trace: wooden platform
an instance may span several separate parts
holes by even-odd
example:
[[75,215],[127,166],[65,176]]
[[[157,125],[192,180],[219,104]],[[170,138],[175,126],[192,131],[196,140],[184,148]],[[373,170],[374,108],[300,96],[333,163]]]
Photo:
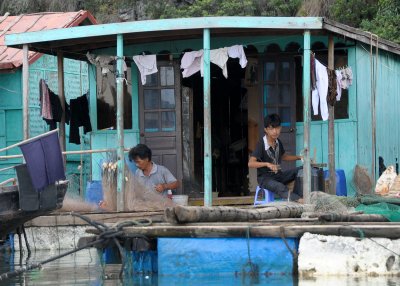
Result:
[[[86,216],[90,219],[99,222],[113,224],[119,222],[136,219],[143,218],[151,219],[154,222],[163,222],[164,212],[162,211],[155,211],[151,212],[112,212],[90,213],[79,213]],[[69,212],[56,212],[49,215],[39,217],[25,223],[25,227],[44,227],[67,226],[80,226],[87,225],[87,223],[79,218],[71,215]]]
[[[213,198],[212,201],[213,206],[217,206],[226,205],[224,206],[233,205],[253,205],[254,201],[254,195],[252,196],[247,196],[227,197],[223,197]],[[189,205],[192,206],[203,206],[204,204],[204,198],[189,198]]]

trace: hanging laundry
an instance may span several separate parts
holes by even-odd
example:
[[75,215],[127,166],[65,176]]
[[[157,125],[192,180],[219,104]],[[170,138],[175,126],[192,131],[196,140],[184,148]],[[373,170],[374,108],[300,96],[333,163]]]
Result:
[[189,77],[197,72],[201,70],[201,64],[203,56],[203,50],[201,50],[197,51],[185,52],[181,60],[181,69],[183,69],[182,74],[183,78],[185,78]]
[[80,143],[79,127],[82,126],[84,127],[84,133],[92,131],[92,129],[89,114],[89,106],[86,94],[74,99],[70,99],[70,109],[71,115],[70,122],[70,126],[69,143],[81,144]]
[[345,67],[347,68],[340,69],[341,75],[342,75],[341,79],[341,83],[342,89],[347,89],[352,85],[353,75],[351,67]]
[[20,148],[23,154],[34,188],[39,191],[51,184],[53,184],[57,181],[61,180],[65,180],[65,173],[60,145],[57,133],[53,133],[46,136],[24,144],[20,145]]
[[341,83],[342,76],[340,70],[335,70],[337,86],[336,91],[337,89],[337,93],[336,100],[339,101],[340,101],[342,92],[342,88]]
[[107,74],[109,72],[114,72],[115,69],[113,64],[109,64],[112,63],[115,59],[115,57],[110,56],[98,55],[96,56],[87,52],[86,56],[90,63],[96,66],[101,67],[101,71],[103,75]]
[[248,62],[242,45],[233,45],[235,46],[228,47],[228,56],[231,58],[239,58],[239,62],[242,68],[245,68]]
[[329,116],[327,103],[328,83],[328,75],[327,68],[323,65],[317,60],[315,60],[316,80],[316,88],[312,92],[312,104],[314,115],[318,115],[318,106],[319,104],[322,119],[325,121],[327,120]]
[[327,102],[332,106],[334,106],[336,102],[337,92],[337,80],[335,71],[330,69],[327,69],[328,75],[328,89]]
[[49,89],[45,81],[46,80],[40,79],[39,84],[40,98],[41,112],[41,116],[45,119],[52,120],[53,118],[51,107],[50,97],[49,93]]
[[310,60],[310,72],[311,86],[312,90],[316,89],[316,79],[315,62],[315,54],[313,53],[311,53]]
[[[220,49],[216,49],[210,50],[210,62],[215,64],[220,67],[225,78],[228,78],[227,64],[228,56],[228,48],[218,48]],[[201,76],[203,76],[203,64],[201,66]],[[203,63],[204,54],[200,62]]]
[[156,73],[158,72],[157,65],[156,55],[141,55],[137,56],[133,56],[133,59],[137,66],[141,75],[142,86],[146,84],[146,76],[152,74]]

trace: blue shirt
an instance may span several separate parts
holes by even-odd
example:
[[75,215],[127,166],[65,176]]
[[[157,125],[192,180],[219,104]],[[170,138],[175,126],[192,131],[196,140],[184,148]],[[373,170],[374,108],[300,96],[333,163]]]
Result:
[[[177,180],[167,168],[161,165],[158,165],[153,162],[152,161],[153,165],[152,169],[150,172],[149,176],[144,175],[143,171],[141,169],[137,169],[135,173],[139,178],[142,183],[147,187],[153,190],[154,190],[155,186],[159,184],[168,184],[177,181]],[[164,190],[162,194],[164,196],[168,195],[167,194],[167,190]]]

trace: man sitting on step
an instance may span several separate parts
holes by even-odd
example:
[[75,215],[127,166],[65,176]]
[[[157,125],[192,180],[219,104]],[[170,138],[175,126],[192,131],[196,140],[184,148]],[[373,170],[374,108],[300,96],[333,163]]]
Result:
[[268,190],[276,194],[281,198],[286,199],[289,197],[290,201],[295,201],[303,203],[302,193],[291,192],[290,193],[286,184],[292,181],[296,178],[299,168],[282,171],[280,167],[281,161],[290,161],[301,160],[301,156],[298,156],[285,154],[285,150],[282,143],[278,138],[281,132],[281,120],[278,114],[270,114],[264,118],[264,128],[265,136],[262,137],[258,143],[248,162],[248,168],[257,168],[257,180],[260,187]]

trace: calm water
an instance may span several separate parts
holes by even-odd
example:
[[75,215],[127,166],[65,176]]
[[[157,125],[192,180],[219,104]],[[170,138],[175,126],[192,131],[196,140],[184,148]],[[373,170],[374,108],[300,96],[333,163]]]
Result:
[[[124,280],[123,282],[118,279],[119,265],[108,265],[103,267],[96,250],[91,249],[81,251],[45,265],[41,270],[33,270],[19,277],[5,281],[0,283],[1,286],[6,285],[119,285],[172,285],[176,286],[181,285],[222,285],[226,286],[231,285],[288,285],[315,286],[326,285],[331,286],[343,285],[360,286],[375,285],[400,286],[400,277],[366,277],[362,278],[340,277],[331,277],[297,281],[293,277],[277,276],[253,278],[231,277],[159,277],[156,275],[137,275]],[[13,254],[4,250],[0,252],[0,274],[20,267],[20,257],[18,252]],[[31,263],[42,261],[58,254],[57,252],[41,251],[35,251],[32,255],[28,262]],[[23,264],[26,263],[26,256],[22,260]]]

